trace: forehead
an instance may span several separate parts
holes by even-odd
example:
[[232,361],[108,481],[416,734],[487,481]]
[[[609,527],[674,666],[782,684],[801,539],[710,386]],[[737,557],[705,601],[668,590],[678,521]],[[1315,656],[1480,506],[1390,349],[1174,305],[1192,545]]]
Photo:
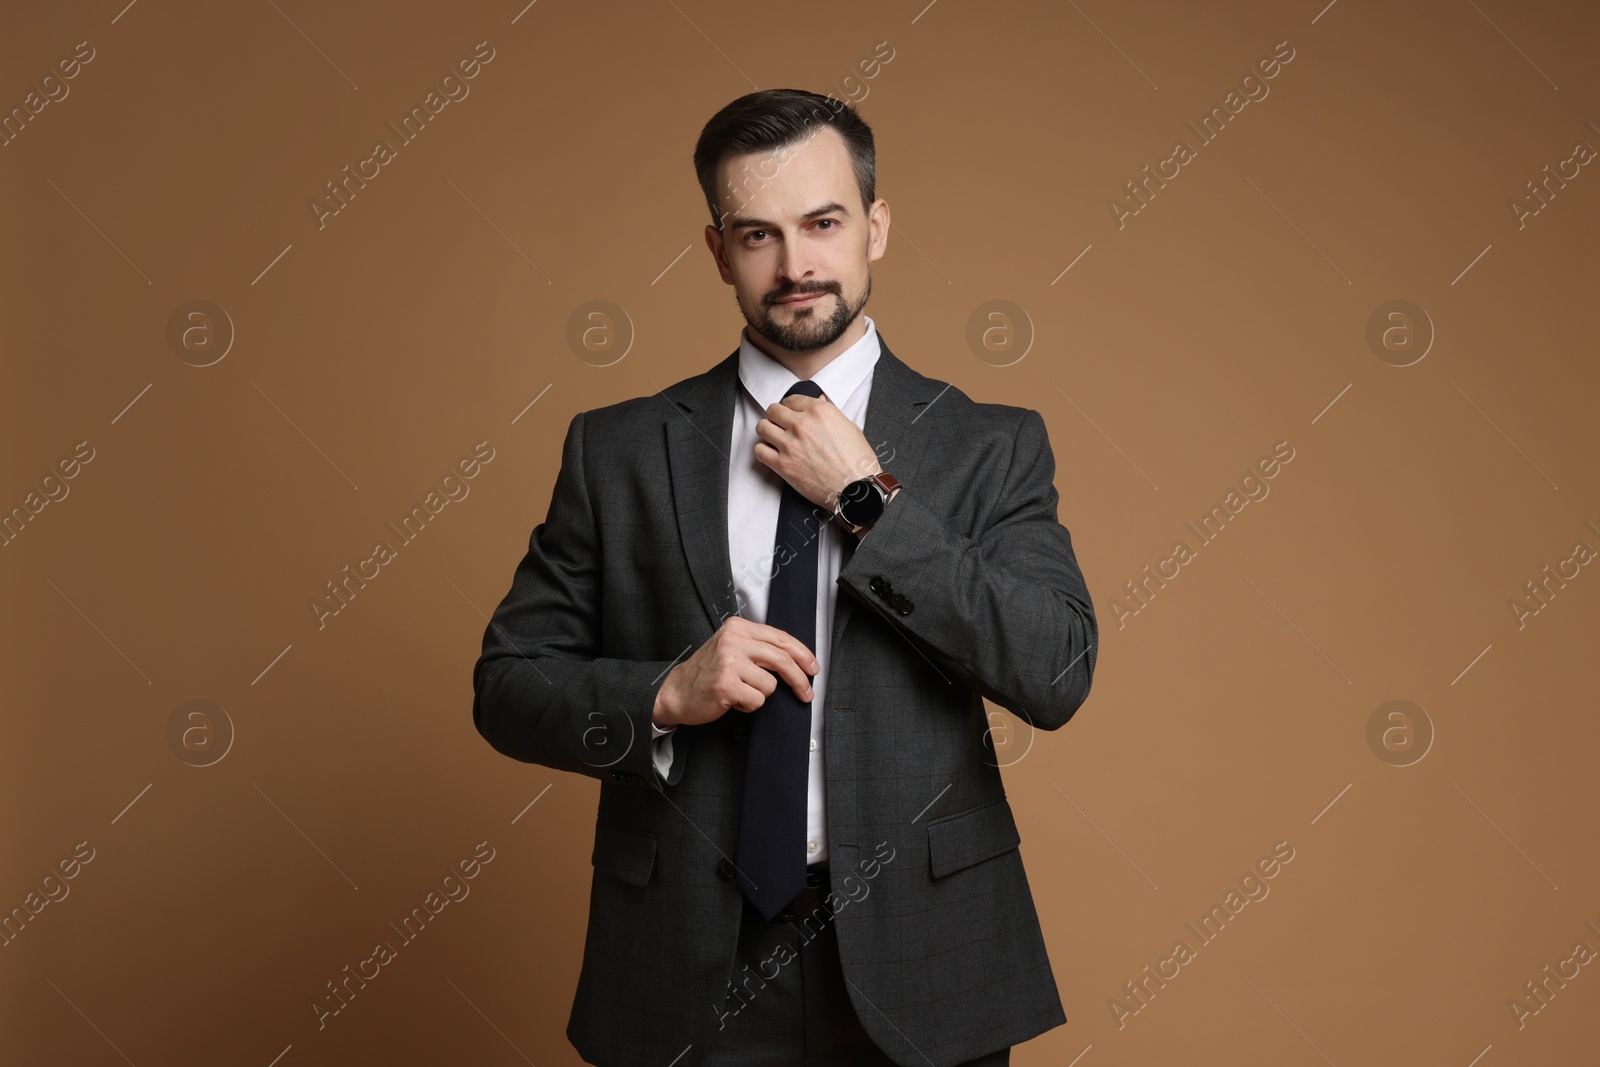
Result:
[[859,200],[851,158],[842,136],[826,125],[790,144],[778,148],[724,157],[719,167],[717,185],[721,210],[731,215],[796,218],[828,201],[854,206]]

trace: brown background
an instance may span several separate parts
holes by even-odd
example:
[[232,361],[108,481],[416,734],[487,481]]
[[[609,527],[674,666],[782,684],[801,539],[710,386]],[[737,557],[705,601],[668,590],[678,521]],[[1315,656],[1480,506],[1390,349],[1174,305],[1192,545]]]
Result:
[[[1594,5],[1475,2],[1196,5],[653,2],[430,5],[107,3],[13,10],[0,37],[0,105],[11,109],[83,39],[96,56],[0,155],[5,301],[0,505],[11,509],[85,439],[95,456],[0,554],[7,614],[2,909],[18,908],[80,840],[95,857],[0,953],[0,1058],[9,1063],[577,1063],[563,1033],[582,948],[596,782],[499,757],[472,729],[470,677],[484,625],[545,509],[571,414],[651,391],[706,368],[735,348],[741,321],[705,250],[691,145],[713,111],[751,88],[796,86],[862,101],[895,225],[868,310],[899,356],[979,399],[1039,408],[1051,429],[1062,507],[1100,619],[1104,648],[1091,699],[1061,733],[1010,738],[1006,781],[1069,1022],[1017,1051],[1016,1064],[1574,1064],[1600,1039],[1600,967],[1587,965],[1520,1028],[1507,1002],[1584,942],[1600,950],[1594,655],[1600,576],[1588,565],[1520,629],[1508,601],[1582,542],[1600,547],[1593,325],[1600,176],[1590,164],[1520,229],[1507,202],[1582,142],[1600,147]],[[308,204],[482,40],[496,51],[470,88],[320,230]],[[1296,851],[1258,900],[1121,1028],[1107,1003],[1157,960],[1279,840]],[[348,606],[319,630],[309,604],[483,439],[496,457]],[[1256,501],[1120,629],[1112,602],[1280,440],[1296,452]],[[319,1033],[311,1003],[484,840],[496,853],[470,887]],[[1123,229],[1107,204],[1284,40],[1294,60]],[[1366,343],[1368,317],[1393,298],[1423,307],[1437,338],[1412,366]],[[166,339],[173,313],[197,298],[224,308],[236,337],[213,365]],[[568,317],[597,298],[620,306],[621,361],[568,347]],[[968,347],[968,320],[994,298],[1019,306],[1020,362]],[[1369,745],[1369,719],[1396,698],[1416,704],[1411,744]],[[168,741],[174,712],[191,699],[221,707],[187,744]],[[880,41],[894,58],[861,76]]]

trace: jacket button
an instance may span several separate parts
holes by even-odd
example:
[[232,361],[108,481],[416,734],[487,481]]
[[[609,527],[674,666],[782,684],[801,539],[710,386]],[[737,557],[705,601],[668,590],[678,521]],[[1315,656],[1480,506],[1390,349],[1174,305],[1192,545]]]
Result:
[[736,872],[734,865],[728,858],[724,857],[718,860],[716,868],[716,872],[719,877],[726,880],[733,878]]
[[881,576],[874,576],[869,582],[869,589],[877,595],[883,596],[890,592],[892,587],[889,582]]
[[896,607],[899,613],[903,615],[909,615],[912,611],[914,606],[912,602],[903,599]]

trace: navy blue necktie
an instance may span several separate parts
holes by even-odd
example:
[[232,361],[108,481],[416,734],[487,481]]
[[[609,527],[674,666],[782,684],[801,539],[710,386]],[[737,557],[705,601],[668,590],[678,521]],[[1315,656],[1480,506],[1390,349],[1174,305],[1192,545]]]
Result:
[[[800,700],[788,682],[780,677],[775,691],[751,717],[736,866],[740,885],[752,904],[768,921],[805,888],[807,803],[811,718],[811,704]],[[770,581],[766,624],[786,631],[814,652],[819,538],[826,513],[784,482],[772,558],[775,571]],[[785,395],[821,396],[820,386],[809,380],[798,381]]]

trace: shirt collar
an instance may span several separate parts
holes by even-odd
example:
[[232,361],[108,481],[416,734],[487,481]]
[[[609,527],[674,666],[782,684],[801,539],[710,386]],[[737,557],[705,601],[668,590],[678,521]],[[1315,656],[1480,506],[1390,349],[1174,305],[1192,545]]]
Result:
[[[862,315],[867,326],[864,335],[817,372],[812,379],[837,406],[846,402],[873,370],[880,353],[880,345],[874,322],[870,316]],[[747,392],[763,410],[782,400],[787,390],[800,379],[784,366],[751,343],[741,330],[739,353],[739,377]]]

